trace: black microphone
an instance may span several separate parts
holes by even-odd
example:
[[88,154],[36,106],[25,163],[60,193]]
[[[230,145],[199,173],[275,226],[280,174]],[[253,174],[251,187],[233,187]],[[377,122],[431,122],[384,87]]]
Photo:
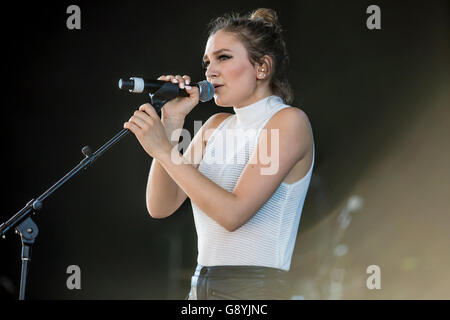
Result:
[[[133,93],[148,93],[153,94],[157,91],[163,87],[167,89],[174,93],[170,95],[174,98],[178,96],[181,97],[188,97],[189,93],[185,90],[179,88],[178,84],[173,83],[160,80],[150,80],[137,77],[132,77],[127,80],[125,79],[120,79],[118,85],[119,89],[128,90]],[[214,95],[214,86],[206,80],[204,80],[192,85],[198,86],[199,90],[199,100],[203,102],[208,101],[212,99]]]

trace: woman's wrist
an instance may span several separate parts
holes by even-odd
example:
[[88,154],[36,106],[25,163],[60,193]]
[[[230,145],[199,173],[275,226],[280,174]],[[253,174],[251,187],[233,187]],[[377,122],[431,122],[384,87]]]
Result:
[[179,138],[181,134],[181,129],[183,129],[184,123],[184,118],[165,118],[164,115],[161,119],[161,121],[165,129],[166,133],[166,135],[172,145],[176,145],[178,142]]
[[158,153],[156,157],[157,159],[165,169],[167,165],[174,164],[180,164],[185,163],[186,158],[185,160],[184,158],[180,153],[176,145],[174,147],[172,144],[172,147],[168,147],[163,150],[162,152]]
[[185,119],[185,117],[181,116],[166,116],[162,111],[161,116],[161,120],[162,122],[166,122],[172,124],[184,123]]

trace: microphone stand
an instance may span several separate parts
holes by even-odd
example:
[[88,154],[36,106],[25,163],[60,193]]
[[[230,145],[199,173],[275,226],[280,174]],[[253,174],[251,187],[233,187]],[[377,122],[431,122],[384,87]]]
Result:
[[[26,282],[28,273],[30,266],[32,246],[39,232],[38,227],[32,219],[30,215],[42,210],[44,200],[52,194],[64,184],[83,169],[86,169],[105,152],[129,133],[129,129],[123,129],[96,151],[93,153],[89,146],[82,147],[82,153],[86,156],[83,160],[41,195],[35,199],[30,200],[25,206],[8,220],[0,225],[0,236],[4,238],[6,233],[12,228],[16,228],[15,232],[20,235],[22,244],[21,259],[22,260],[20,286],[19,300],[25,300]],[[157,92],[149,95],[153,105],[159,114],[164,104],[173,97],[161,95]]]

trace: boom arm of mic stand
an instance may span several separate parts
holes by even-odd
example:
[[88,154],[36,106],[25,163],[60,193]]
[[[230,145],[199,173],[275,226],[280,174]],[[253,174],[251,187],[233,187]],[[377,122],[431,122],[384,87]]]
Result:
[[[20,285],[19,300],[25,300],[26,283],[29,266],[31,259],[31,254],[32,246],[38,234],[38,227],[31,218],[30,215],[36,211],[42,210],[43,205],[43,201],[64,184],[83,169],[85,169],[110,148],[130,132],[128,129],[124,128],[101,147],[93,154],[91,150],[88,146],[83,147],[82,152],[86,157],[75,167],[59,180],[51,187],[36,199],[30,201],[17,213],[4,223],[0,225],[0,236],[4,238],[6,233],[12,228],[16,228],[16,232],[20,235],[22,242],[22,248],[21,257],[22,263]],[[158,114],[162,107],[167,101],[157,99],[158,103],[156,107]]]
[[[51,187],[36,199],[30,200],[24,207],[8,220],[4,223],[0,225],[0,236],[4,237],[7,231],[19,224],[32,214],[33,212],[42,210],[44,200],[80,171],[87,168],[90,165],[115,144],[127,135],[130,131],[124,128],[101,147],[93,154],[88,146],[83,147],[82,151],[85,157],[81,162],[58,181]],[[158,105],[157,109],[158,115],[160,112],[160,108]]]
[[9,229],[13,228],[29,216],[30,216],[33,211],[40,211],[43,206],[42,204],[44,200],[80,171],[91,164],[99,157],[116,143],[128,134],[129,130],[124,128],[94,153],[92,154],[89,147],[83,147],[83,153],[85,154],[85,158],[75,167],[59,180],[52,186],[36,199],[33,199],[26,204],[21,210],[4,223],[0,225],[0,236],[4,236]]

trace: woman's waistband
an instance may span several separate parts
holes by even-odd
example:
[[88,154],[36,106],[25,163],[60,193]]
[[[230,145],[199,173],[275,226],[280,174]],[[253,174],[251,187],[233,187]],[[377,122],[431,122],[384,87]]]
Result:
[[229,265],[221,266],[203,266],[198,264],[195,271],[194,276],[198,277],[201,276],[211,278],[256,278],[256,279],[263,278],[281,278],[285,277],[288,273],[288,271],[283,270],[275,268],[259,266],[246,266],[242,265],[234,266],[236,265],[228,266]]

